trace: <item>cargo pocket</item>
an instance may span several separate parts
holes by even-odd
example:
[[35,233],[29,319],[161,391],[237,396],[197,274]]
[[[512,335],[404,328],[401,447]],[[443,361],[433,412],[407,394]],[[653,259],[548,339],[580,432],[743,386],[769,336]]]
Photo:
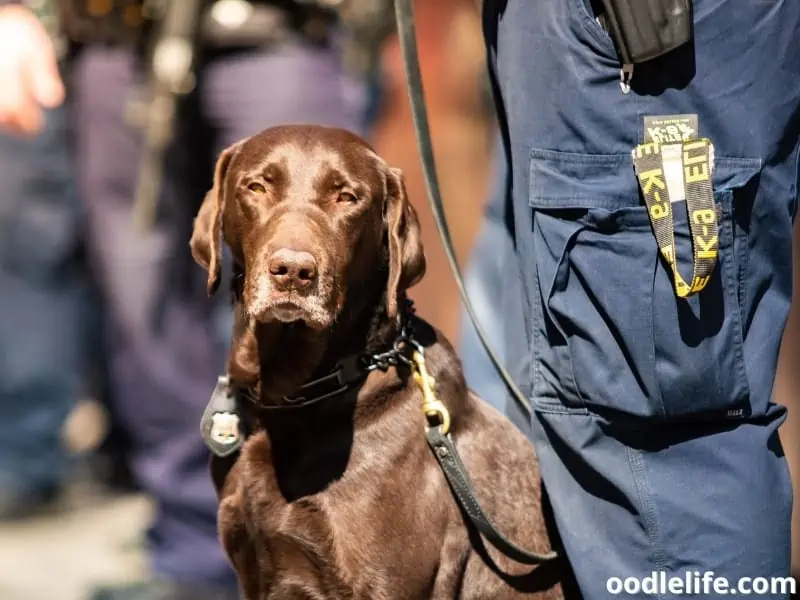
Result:
[[[645,418],[682,418],[713,413],[735,418],[749,413],[749,389],[744,365],[739,283],[743,276],[746,240],[735,241],[733,206],[760,168],[759,160],[716,158],[713,176],[719,224],[719,259],[706,289],[686,300],[676,297],[671,271],[660,255],[639,191],[629,154],[589,155],[536,150],[531,153],[530,205],[533,210],[534,257],[538,284],[534,301],[534,400],[538,407],[621,412]],[[673,207],[676,250],[681,273],[687,278],[692,274],[692,249],[685,203],[674,203]]]

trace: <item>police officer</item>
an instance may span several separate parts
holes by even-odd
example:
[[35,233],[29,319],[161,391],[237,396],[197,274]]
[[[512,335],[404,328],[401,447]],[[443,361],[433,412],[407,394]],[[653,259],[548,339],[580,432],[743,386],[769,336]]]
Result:
[[[309,4],[266,0],[249,5],[223,0],[210,7],[220,23],[244,22],[262,7],[284,11],[290,29],[281,31],[280,41],[267,40],[254,46],[238,42],[206,48],[199,58],[194,91],[181,101],[173,140],[165,161],[165,172],[154,228],[144,235],[131,218],[142,145],[142,133],[127,122],[126,106],[145,76],[136,52],[137,36],[91,40],[91,33],[108,31],[103,27],[83,27],[86,36],[70,67],[70,104],[80,193],[87,212],[88,244],[108,311],[109,347],[115,408],[133,442],[132,464],[136,477],[156,501],[157,515],[148,539],[156,581],[151,585],[99,591],[97,600],[122,600],[236,598],[235,580],[219,547],[216,531],[216,501],[207,468],[207,453],[199,433],[199,419],[223,363],[224,345],[214,330],[212,310],[187,250],[192,220],[207,188],[215,156],[226,146],[268,126],[288,122],[314,122],[358,130],[362,122],[362,94],[357,83],[342,69],[335,28],[305,27]],[[50,45],[34,16],[23,6],[0,7],[0,122],[13,131],[35,132],[41,124],[41,107],[59,105],[64,94]],[[136,2],[89,2],[79,7],[83,15],[111,10],[131,26],[138,21],[126,12]]]
[[[768,579],[789,575],[792,488],[777,433],[786,411],[771,401],[777,354],[792,294],[791,231],[797,205],[800,152],[800,3],[788,0],[764,3],[727,0],[694,0],[694,42],[623,71],[617,46],[603,25],[598,2],[586,0],[484,0],[483,22],[508,173],[494,201],[513,254],[505,274],[521,273],[521,311],[503,313],[507,363],[533,404],[531,425],[558,528],[585,598],[651,598],[641,582],[656,570],[683,580],[657,589],[658,598],[681,597],[695,574],[727,578],[716,586],[737,586],[741,577],[767,577],[765,598],[787,598],[789,589]],[[642,142],[677,139],[681,143],[709,139],[714,156],[698,159],[688,145],[683,187],[669,184],[671,203],[650,211],[642,198],[654,188],[638,182],[633,160],[654,160],[651,147],[632,155]],[[679,296],[669,256],[676,256],[680,275],[691,282],[696,226],[718,227],[715,270],[695,294]],[[713,210],[688,216],[687,209],[701,197],[681,194],[699,173],[697,159],[713,183]],[[673,225],[673,253],[655,238],[652,219],[668,214]],[[693,587],[697,597],[716,597],[714,588]]]
[[78,400],[86,367],[86,347],[85,332],[89,307],[86,275],[80,258],[81,232],[80,210],[66,138],[66,112],[63,107],[46,112],[42,132],[29,139],[0,134],[0,291],[0,429],[0,520],[15,520],[36,514],[56,500],[70,465],[62,434],[65,419]]

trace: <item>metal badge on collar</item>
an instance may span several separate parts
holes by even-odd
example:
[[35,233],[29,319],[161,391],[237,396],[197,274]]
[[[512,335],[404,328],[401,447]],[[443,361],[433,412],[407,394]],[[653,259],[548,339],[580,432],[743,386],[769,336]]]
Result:
[[201,434],[208,448],[217,456],[224,457],[233,453],[241,447],[244,438],[237,406],[236,395],[231,388],[229,377],[220,375],[209,402],[203,414],[201,421]]
[[210,437],[215,442],[227,446],[236,442],[239,437],[239,419],[238,415],[230,413],[214,413],[212,416],[212,425],[210,433]]

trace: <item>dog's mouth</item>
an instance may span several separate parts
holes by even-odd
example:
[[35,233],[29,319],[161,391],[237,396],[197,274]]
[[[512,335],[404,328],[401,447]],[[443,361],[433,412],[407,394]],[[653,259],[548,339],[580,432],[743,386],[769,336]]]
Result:
[[286,294],[276,294],[265,305],[249,311],[252,317],[258,322],[266,324],[280,324],[295,328],[306,327],[317,330],[325,329],[331,326],[333,319],[329,313],[315,297],[306,297],[296,298]]
[[272,320],[291,325],[301,325],[305,324],[306,318],[309,311],[292,301],[280,301],[274,305],[269,312],[269,317],[272,317]]
[[331,327],[336,317],[335,298],[333,281],[321,274],[315,282],[304,289],[289,285],[281,286],[270,278],[262,275],[244,281],[242,299],[245,310],[256,323],[278,325],[302,325],[315,330],[323,330]]

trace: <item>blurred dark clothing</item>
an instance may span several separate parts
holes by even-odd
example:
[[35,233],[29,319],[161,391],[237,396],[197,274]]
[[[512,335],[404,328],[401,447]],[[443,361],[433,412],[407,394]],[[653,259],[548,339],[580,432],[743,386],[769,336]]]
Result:
[[61,441],[62,425],[81,392],[86,363],[85,325],[89,310],[88,287],[81,257],[81,211],[75,189],[67,142],[67,114],[63,108],[47,113],[45,130],[32,140],[0,135],[0,312],[0,490],[14,490],[31,493],[58,485],[67,468],[68,458]]
[[[505,226],[503,208],[507,194],[508,169],[501,140],[497,139],[493,159],[493,185],[484,210],[484,219],[477,236],[464,273],[465,287],[474,311],[492,349],[502,364],[517,372],[529,358],[525,353],[507,353],[506,338],[515,334],[505,329],[517,327],[522,318],[522,285],[513,242]],[[516,426],[530,437],[532,433],[530,421],[511,398],[503,381],[482,345],[472,321],[462,304],[459,349],[468,385],[484,400],[508,416]]]

